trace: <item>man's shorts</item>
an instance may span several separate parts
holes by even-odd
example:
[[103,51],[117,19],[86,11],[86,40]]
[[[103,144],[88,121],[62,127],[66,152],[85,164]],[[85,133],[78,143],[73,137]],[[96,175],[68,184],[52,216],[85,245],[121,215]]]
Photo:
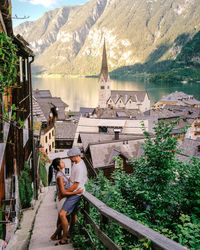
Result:
[[72,195],[68,197],[65,201],[62,207],[63,210],[67,211],[67,215],[71,214],[74,210],[77,211],[79,206],[80,199],[82,195]]

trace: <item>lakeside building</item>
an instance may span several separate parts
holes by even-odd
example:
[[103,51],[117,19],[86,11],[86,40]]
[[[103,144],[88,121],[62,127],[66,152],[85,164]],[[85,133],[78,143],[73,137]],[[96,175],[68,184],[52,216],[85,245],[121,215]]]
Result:
[[155,109],[159,108],[163,108],[167,105],[172,105],[188,107],[193,107],[200,108],[200,101],[196,100],[193,95],[188,95],[182,92],[180,92],[176,91],[166,96],[164,96],[156,103],[155,103],[154,107]]
[[113,109],[132,109],[132,110],[136,109],[140,111],[140,112],[144,112],[150,109],[150,100],[147,92],[145,91],[133,91],[115,90],[111,90],[111,85],[110,78],[108,70],[108,67],[105,40],[104,43],[102,61],[102,65],[99,80],[99,97],[98,108],[100,109],[104,109],[108,108]]

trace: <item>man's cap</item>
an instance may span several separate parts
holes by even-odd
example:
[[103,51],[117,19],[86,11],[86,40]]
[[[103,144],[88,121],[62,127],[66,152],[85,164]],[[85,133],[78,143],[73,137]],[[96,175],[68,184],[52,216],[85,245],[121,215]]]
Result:
[[67,153],[68,157],[72,157],[81,155],[81,152],[79,148],[75,147],[73,148],[71,148]]

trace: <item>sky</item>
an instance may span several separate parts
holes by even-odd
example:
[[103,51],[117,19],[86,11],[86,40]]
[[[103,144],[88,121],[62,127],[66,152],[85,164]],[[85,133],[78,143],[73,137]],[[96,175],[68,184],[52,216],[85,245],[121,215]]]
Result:
[[14,27],[21,23],[25,21],[32,21],[36,20],[42,16],[44,12],[60,7],[66,5],[76,5],[83,4],[89,1],[90,0],[12,0],[12,15],[14,18],[16,14],[18,18],[28,17],[29,15],[29,18],[25,19],[13,19],[13,25]]

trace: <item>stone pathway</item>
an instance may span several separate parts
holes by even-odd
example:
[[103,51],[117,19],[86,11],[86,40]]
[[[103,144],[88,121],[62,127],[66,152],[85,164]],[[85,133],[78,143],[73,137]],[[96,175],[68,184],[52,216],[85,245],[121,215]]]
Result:
[[54,186],[50,186],[37,213],[34,225],[32,236],[30,241],[29,250],[54,250],[58,249],[72,250],[73,248],[72,244],[69,244],[61,246],[55,246],[55,242],[50,240],[50,236],[52,235],[55,230],[57,219],[58,212],[56,206],[56,204],[54,200],[55,187]]

